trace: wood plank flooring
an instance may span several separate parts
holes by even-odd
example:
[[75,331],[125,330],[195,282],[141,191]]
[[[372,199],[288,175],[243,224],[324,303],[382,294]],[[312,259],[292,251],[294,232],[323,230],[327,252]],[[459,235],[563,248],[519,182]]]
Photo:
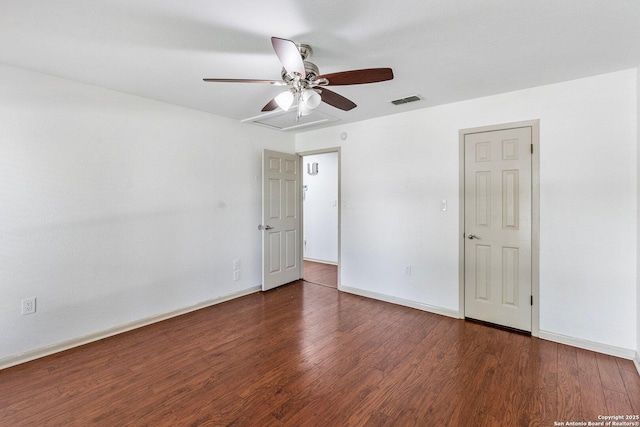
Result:
[[337,288],[337,266],[335,265],[327,264],[304,260],[304,280],[313,283],[331,287]]
[[525,336],[344,293],[330,288],[300,281],[271,291],[253,294],[48,357],[0,371],[0,426],[197,426],[554,426],[554,422],[597,421],[598,415],[640,414],[640,378],[632,362]]

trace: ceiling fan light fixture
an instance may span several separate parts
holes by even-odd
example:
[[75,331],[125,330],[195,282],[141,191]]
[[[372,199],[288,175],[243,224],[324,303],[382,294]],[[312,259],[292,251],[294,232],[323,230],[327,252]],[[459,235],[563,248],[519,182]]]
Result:
[[274,99],[277,104],[282,110],[287,111],[290,109],[294,102],[294,95],[292,91],[286,90],[275,97]]
[[298,106],[298,111],[301,117],[302,116],[306,116],[311,114],[312,113],[312,109],[309,108],[304,102],[300,102]]
[[314,90],[308,88],[303,91],[302,95],[302,99],[306,108],[310,109],[314,109],[318,107],[322,100],[321,96]]

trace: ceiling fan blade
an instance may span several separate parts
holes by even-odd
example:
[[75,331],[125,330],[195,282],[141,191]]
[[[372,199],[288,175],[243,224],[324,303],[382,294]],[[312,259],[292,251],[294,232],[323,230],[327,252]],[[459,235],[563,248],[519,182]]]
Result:
[[350,100],[338,94],[323,87],[320,93],[322,101],[332,106],[345,111],[348,111],[358,106]]
[[326,85],[349,85],[373,83],[385,81],[393,79],[393,73],[391,68],[372,68],[370,69],[364,69],[347,71],[327,74],[315,77],[314,81],[318,81],[321,79],[326,79],[329,83]]
[[208,82],[213,82],[236,83],[262,83],[269,84],[277,86],[283,86],[287,84],[283,81],[275,80],[247,79],[235,79],[213,78],[204,78],[203,81]]
[[262,110],[260,111],[265,112],[272,111],[279,107],[278,106],[277,102],[276,104],[275,98],[271,100],[262,108]]
[[280,61],[287,72],[292,76],[296,74],[300,75],[303,80],[306,76],[305,67],[299,50],[297,46],[293,41],[276,37],[272,37],[271,39],[273,47]]

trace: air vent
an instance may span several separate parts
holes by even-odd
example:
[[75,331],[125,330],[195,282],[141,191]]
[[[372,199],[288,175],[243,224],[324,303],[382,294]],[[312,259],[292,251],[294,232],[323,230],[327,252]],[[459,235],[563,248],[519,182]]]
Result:
[[408,103],[418,101],[422,99],[419,95],[412,95],[410,96],[390,101],[392,104],[397,105],[407,104]]

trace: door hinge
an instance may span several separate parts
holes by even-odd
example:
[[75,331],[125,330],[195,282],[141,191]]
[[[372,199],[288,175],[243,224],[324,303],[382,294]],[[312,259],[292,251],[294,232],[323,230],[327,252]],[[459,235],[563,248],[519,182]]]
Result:
[[530,305],[533,306],[533,295],[531,295],[530,298]]
[[534,152],[533,144],[530,144],[530,149],[532,155]]

